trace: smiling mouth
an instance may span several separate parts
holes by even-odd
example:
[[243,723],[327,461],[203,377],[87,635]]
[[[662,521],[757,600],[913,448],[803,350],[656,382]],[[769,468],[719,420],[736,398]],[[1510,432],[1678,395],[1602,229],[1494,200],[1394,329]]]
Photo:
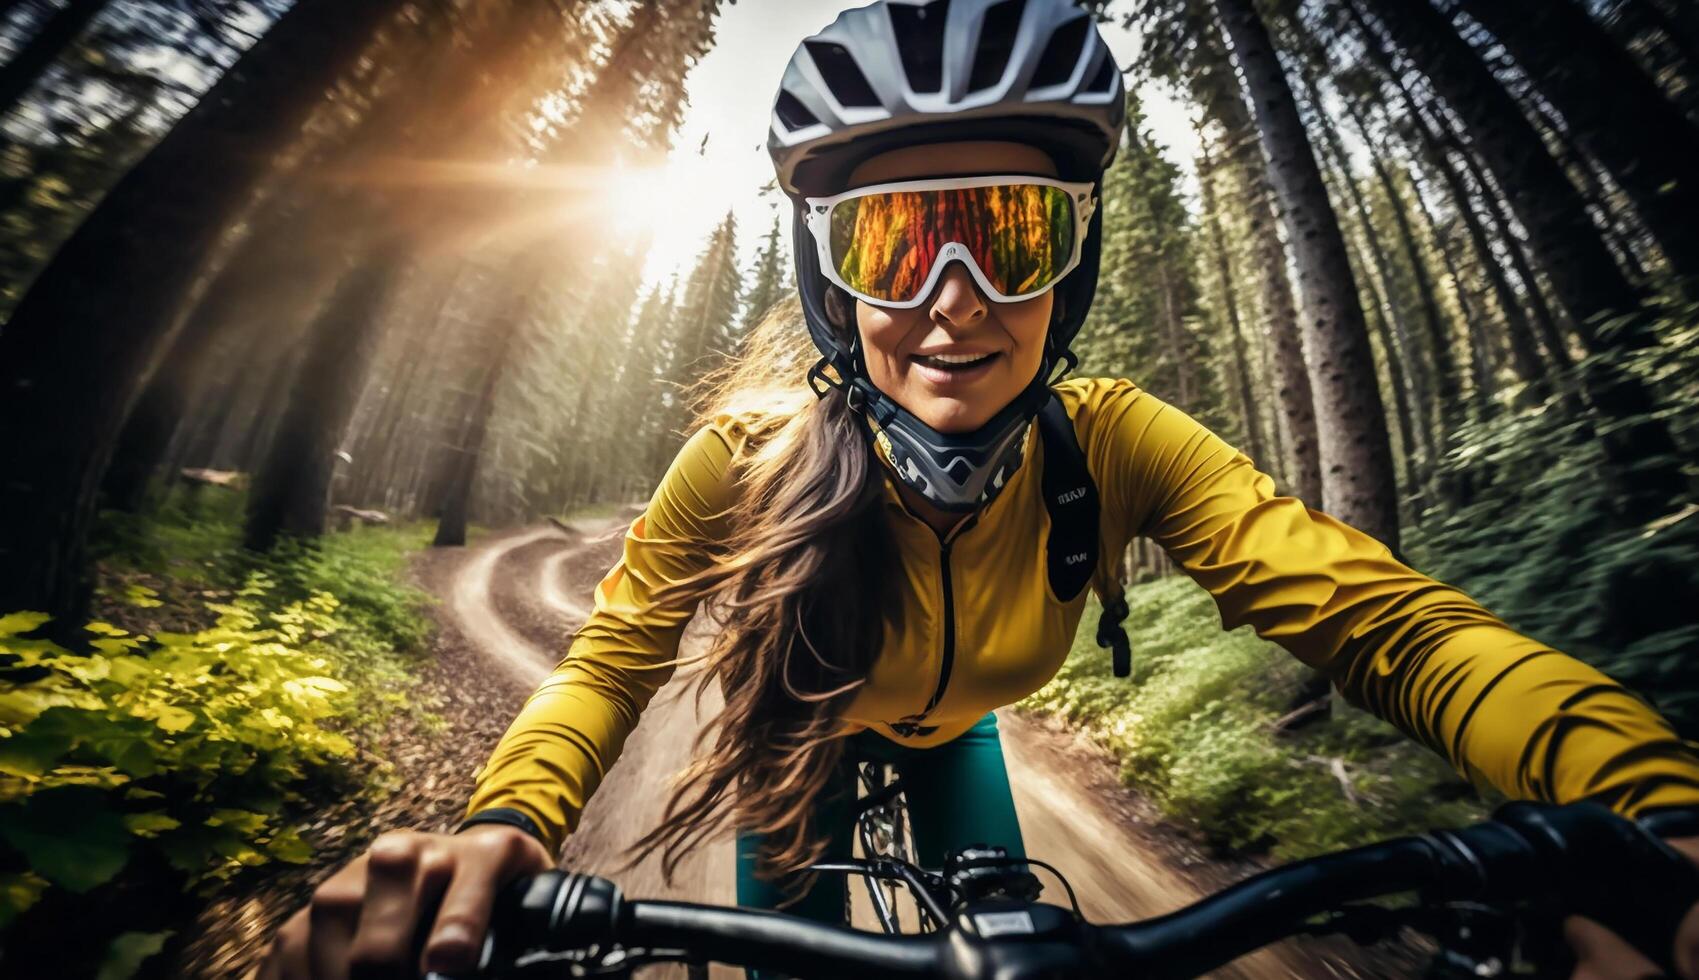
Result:
[[966,371],[983,365],[997,357],[997,352],[978,354],[950,354],[914,355],[914,360],[921,365],[943,371]]

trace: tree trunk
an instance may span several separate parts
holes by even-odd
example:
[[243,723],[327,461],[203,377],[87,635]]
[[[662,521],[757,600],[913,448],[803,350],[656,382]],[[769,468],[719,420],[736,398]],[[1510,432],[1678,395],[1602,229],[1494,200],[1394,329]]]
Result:
[[[1673,19],[1649,0],[1620,0],[1611,10],[1605,25],[1619,34],[1622,43],[1643,65],[1667,97],[1672,99],[1690,121],[1699,121],[1699,92],[1694,91],[1699,79],[1699,50],[1684,35]],[[1647,41],[1649,37],[1661,38],[1662,58],[1654,53],[1655,43]],[[1685,6],[1692,6],[1691,0],[1680,0]]]
[[1302,298],[1304,347],[1315,399],[1325,507],[1328,512],[1397,550],[1399,541],[1395,482],[1390,446],[1365,322],[1339,227],[1291,92],[1263,25],[1250,0],[1213,0],[1214,7],[1246,82],[1260,139],[1297,262],[1299,291]]
[[377,345],[381,315],[408,264],[404,247],[390,240],[359,256],[311,327],[301,368],[270,448],[254,479],[244,537],[246,548],[267,551],[283,536],[314,537],[322,534],[339,452]]
[[1373,220],[1373,214],[1349,168],[1349,162],[1337,132],[1325,115],[1312,78],[1302,75],[1308,100],[1317,115],[1317,127],[1323,136],[1321,159],[1330,160],[1336,181],[1357,216],[1361,237],[1367,249],[1369,260],[1357,262],[1374,309],[1390,378],[1396,420],[1402,436],[1407,475],[1406,490],[1413,492],[1418,483],[1425,485],[1434,465],[1435,436],[1428,396],[1433,386],[1420,352],[1414,349],[1402,307],[1394,297],[1391,263]]
[[[1491,169],[1550,276],[1551,285],[1589,349],[1643,350],[1658,344],[1653,322],[1640,308],[1642,297],[1619,269],[1586,212],[1585,203],[1515,103],[1478,56],[1428,0],[1379,0],[1372,9],[1470,129],[1471,143]],[[1677,448],[1666,423],[1653,415],[1658,405],[1649,390],[1617,365],[1592,359],[1585,367],[1587,394],[1595,407],[1615,424],[1599,438],[1609,458],[1635,475],[1620,485],[1621,514],[1630,524],[1656,515],[1686,490]],[[1622,316],[1609,342],[1599,336],[1595,317]]]
[[450,453],[441,514],[432,547],[464,546],[472,494],[482,453],[500,382],[508,363],[511,349],[528,306],[529,293],[521,291],[508,301],[506,310],[496,323],[497,336],[493,341],[491,358],[486,368],[469,423],[461,441]]
[[[1519,298],[1505,276],[1475,208],[1473,197],[1451,160],[1445,138],[1423,104],[1416,97],[1391,59],[1379,37],[1363,23],[1355,6],[1348,6],[1348,11],[1356,23],[1368,54],[1398,89],[1426,151],[1426,156],[1437,171],[1453,199],[1455,209],[1468,235],[1478,263],[1504,317],[1514,370],[1537,397],[1543,399],[1551,392],[1536,349],[1531,326]],[[1538,283],[1530,280],[1526,285],[1537,299],[1540,295]],[[1479,331],[1482,325],[1470,317],[1471,331]],[[1462,294],[1462,281],[1453,267],[1452,274]],[[1424,213],[1432,227],[1434,221],[1424,205]],[[1516,251],[1516,243],[1506,243],[1507,250]]]
[[270,168],[274,155],[296,138],[324,91],[353,65],[378,27],[405,3],[400,0],[300,0],[217,82],[199,103],[105,196],[34,282],[0,335],[0,443],[7,445],[9,479],[0,484],[0,510],[8,515],[0,534],[0,609],[40,609],[75,619],[86,605],[85,546],[100,481],[127,413],[179,326],[169,318],[253,184]]
[[[1433,450],[1427,431],[1420,421],[1421,405],[1419,394],[1406,367],[1410,359],[1407,329],[1383,291],[1384,276],[1375,274],[1358,251],[1355,264],[1364,270],[1364,279],[1372,302],[1368,319],[1375,332],[1386,366],[1388,391],[1392,394],[1395,423],[1404,454],[1404,478],[1400,485],[1413,497],[1423,496],[1419,488],[1426,485],[1426,473],[1431,471]],[[1362,238],[1370,243],[1371,252],[1380,250],[1372,227],[1365,226],[1361,231]],[[1419,501],[1413,512],[1420,514],[1423,506]]]
[[1372,139],[1370,130],[1357,105],[1346,99],[1345,104],[1369,151],[1368,159],[1384,194],[1418,294],[1433,368],[1433,400],[1437,403],[1439,447],[1461,425],[1464,406],[1461,375],[1455,353],[1455,339],[1450,325],[1441,311],[1430,274],[1410,221],[1403,197],[1386,164],[1390,153],[1384,145]]
[[1235,294],[1232,264],[1221,224],[1214,191],[1215,165],[1206,142],[1200,141],[1200,171],[1198,175],[1208,238],[1207,247],[1213,252],[1223,297],[1223,306],[1232,353],[1233,380],[1252,458],[1261,466],[1269,465],[1262,445],[1260,414],[1251,388],[1250,373],[1240,315]]
[[1563,118],[1572,136],[1586,152],[1601,162],[1631,202],[1676,276],[1686,279],[1699,278],[1699,176],[1694,173],[1694,161],[1699,160],[1699,132],[1630,57],[1574,0],[1463,0],[1462,9],[1494,33]]
[[36,33],[0,71],[0,117],[12,112],[45,71],[73,44],[92,20],[107,6],[108,0],[69,0],[66,4],[49,16]]
[[1537,340],[1544,350],[1547,360],[1562,370],[1574,366],[1570,339],[1560,325],[1560,316],[1547,301],[1547,288],[1535,264],[1535,257],[1518,231],[1514,220],[1507,210],[1504,197],[1483,170],[1479,159],[1462,141],[1459,134],[1447,129],[1444,149],[1455,153],[1481,194],[1469,197],[1482,205],[1495,237],[1502,243],[1512,269],[1522,283],[1532,316],[1530,320]]
[[[1471,294],[1451,236],[1442,228],[1424,197],[1416,171],[1412,168],[1405,171],[1405,178],[1411,188],[1411,195],[1429,236],[1434,242],[1441,256],[1447,276],[1452,283],[1466,330],[1469,350],[1470,371],[1474,389],[1474,403],[1473,419],[1477,421],[1492,415],[1498,391],[1496,373],[1502,360],[1485,329],[1485,311],[1476,302],[1484,297]],[[1467,206],[1464,202],[1458,202],[1460,212]]]
[[[443,319],[439,301],[425,305],[438,310],[422,334],[407,345],[407,350],[399,360],[399,377],[392,381],[390,392],[375,418],[357,442],[354,457],[358,472],[358,481],[350,491],[349,499],[358,505],[369,503],[380,488],[387,494],[395,472],[393,465],[401,446],[403,427],[420,381],[427,373],[432,340],[439,334]],[[453,276],[443,280],[441,300],[445,300],[453,288]]]
[[[311,299],[319,294],[295,268],[301,255],[299,227],[267,221],[241,241],[211,279],[171,343],[170,350],[144,388],[122,430],[102,485],[110,505],[134,511],[149,483],[168,454],[172,438],[179,431],[203,379],[227,347],[245,349],[294,320],[281,311],[286,308],[304,316]],[[243,369],[255,363],[253,358],[240,358],[215,385],[216,392],[233,394],[243,382]],[[232,407],[227,399],[215,396],[214,403],[224,406],[210,414],[210,421],[224,422]],[[279,282],[288,283],[287,298],[277,296]]]
[[[1319,510],[1323,500],[1316,409],[1305,359],[1287,265],[1287,256],[1277,228],[1279,219],[1260,152],[1252,152],[1252,159],[1241,159],[1236,168],[1242,182],[1242,192],[1247,203],[1248,225],[1255,245],[1268,345],[1275,366],[1269,376],[1274,384],[1278,414],[1273,432],[1278,452],[1290,479],[1289,492]],[[1243,99],[1231,97],[1214,101],[1230,140],[1242,138],[1254,144],[1256,132]]]

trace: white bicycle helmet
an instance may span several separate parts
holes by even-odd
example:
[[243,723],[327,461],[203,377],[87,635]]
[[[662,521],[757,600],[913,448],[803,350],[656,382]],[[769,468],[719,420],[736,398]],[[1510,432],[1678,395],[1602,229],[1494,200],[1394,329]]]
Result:
[[1055,287],[1059,297],[1042,367],[1023,394],[975,433],[937,433],[869,382],[854,338],[842,338],[832,327],[824,306],[828,286],[809,241],[806,198],[842,191],[849,173],[863,160],[895,147],[964,140],[993,140],[1026,143],[1047,152],[1064,180],[1099,182],[1117,152],[1126,117],[1123,78],[1089,11],[1071,0],[881,0],[840,14],[832,24],[800,43],[787,66],[773,107],[768,143],[780,187],[793,202],[793,253],[805,317],[822,360],[811,375],[817,385],[841,386],[870,423],[875,446],[899,478],[942,509],[971,510],[988,502],[1018,465],[1027,428],[1045,401],[1056,365],[1072,366],[1070,347],[1095,293],[1101,238],[1101,208],[1092,216],[1078,267]]

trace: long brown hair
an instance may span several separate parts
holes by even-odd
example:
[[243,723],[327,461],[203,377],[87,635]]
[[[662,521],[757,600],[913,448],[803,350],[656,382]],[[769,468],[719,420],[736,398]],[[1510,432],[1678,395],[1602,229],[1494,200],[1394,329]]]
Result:
[[[705,728],[698,757],[676,780],[660,825],[631,846],[631,860],[660,846],[663,873],[669,880],[682,856],[731,828],[764,833],[758,873],[768,878],[796,871],[821,857],[829,835],[810,819],[814,803],[842,761],[843,741],[838,737],[841,715],[867,678],[881,641],[883,622],[899,608],[885,586],[893,553],[879,504],[881,480],[859,420],[838,390],[818,399],[804,378],[815,358],[795,296],[781,303],[754,328],[728,366],[704,382],[698,400],[697,427],[723,416],[735,418],[749,436],[733,466],[739,492],[728,513],[730,532],[706,570],[664,590],[667,601],[700,601],[719,627],[695,681],[698,700],[712,679],[720,680],[726,707]],[[834,327],[848,335],[854,318],[850,298],[834,287],[825,304]]]

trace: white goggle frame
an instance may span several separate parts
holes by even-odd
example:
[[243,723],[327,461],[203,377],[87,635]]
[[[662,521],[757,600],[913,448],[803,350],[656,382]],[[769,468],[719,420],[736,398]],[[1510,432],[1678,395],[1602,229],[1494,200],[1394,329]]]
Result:
[[[964,265],[987,298],[999,303],[1022,302],[1042,295],[1064,279],[1079,263],[1081,250],[1097,205],[1093,182],[1070,182],[1044,176],[1014,174],[952,177],[889,182],[852,189],[832,196],[804,198],[808,208],[807,225],[816,245],[819,268],[828,280],[863,302],[883,308],[910,309],[919,306],[931,295],[947,265],[958,260]],[[911,300],[893,301],[873,297],[852,288],[840,277],[831,253],[831,214],[836,205],[844,201],[885,192],[972,188],[1003,184],[1024,184],[1057,187],[1068,192],[1072,200],[1076,229],[1069,261],[1046,286],[1031,293],[1009,296],[996,289],[974,259],[966,243],[950,242],[943,244],[925,281]]]

